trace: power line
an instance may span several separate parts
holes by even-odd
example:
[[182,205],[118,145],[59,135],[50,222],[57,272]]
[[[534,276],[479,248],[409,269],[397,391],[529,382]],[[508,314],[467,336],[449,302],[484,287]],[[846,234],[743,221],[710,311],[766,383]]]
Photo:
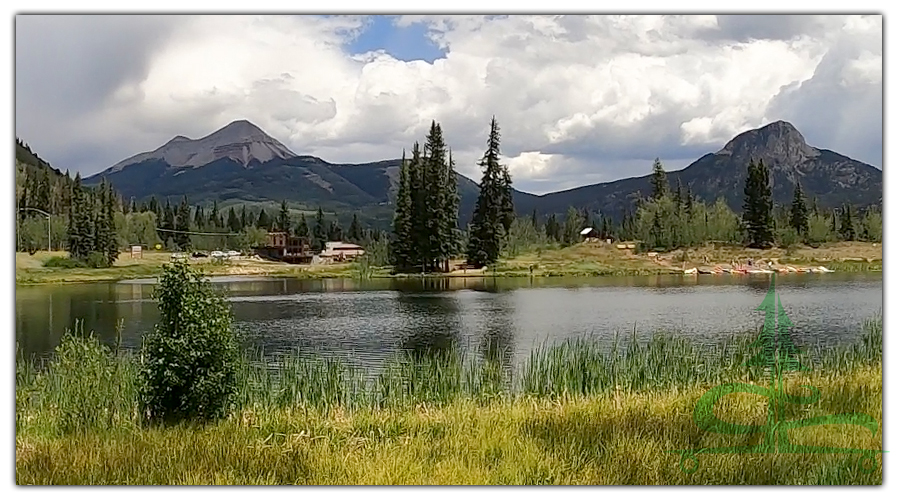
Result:
[[169,232],[174,233],[194,235],[200,235],[223,236],[240,236],[242,233],[219,233],[197,232],[185,231],[175,230],[160,228],[156,228],[157,231]]

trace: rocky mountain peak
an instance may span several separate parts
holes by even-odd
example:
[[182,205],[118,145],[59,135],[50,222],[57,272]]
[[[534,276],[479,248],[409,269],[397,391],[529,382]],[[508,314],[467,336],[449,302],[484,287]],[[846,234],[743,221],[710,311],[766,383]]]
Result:
[[791,123],[779,120],[757,129],[751,130],[740,134],[727,143],[723,149],[715,154],[720,155],[731,155],[736,162],[744,164],[761,159],[766,164],[776,169],[793,167],[820,155],[820,151],[808,145],[802,135]]
[[196,140],[180,135],[175,137],[156,150],[139,154],[124,160],[111,167],[107,172],[117,172],[128,166],[150,160],[162,160],[172,167],[200,167],[224,158],[229,158],[238,162],[247,167],[253,160],[262,163],[278,158],[285,159],[297,156],[283,144],[267,134],[256,125],[246,120],[237,120],[206,136]]

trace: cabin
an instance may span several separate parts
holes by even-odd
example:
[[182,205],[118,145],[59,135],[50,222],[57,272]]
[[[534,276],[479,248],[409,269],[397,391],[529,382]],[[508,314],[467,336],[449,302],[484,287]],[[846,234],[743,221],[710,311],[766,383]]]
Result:
[[285,232],[269,232],[267,235],[267,240],[265,245],[254,247],[254,252],[262,258],[270,260],[278,260],[290,263],[307,263],[311,262],[313,255],[308,239],[304,237],[292,236]]
[[318,256],[320,261],[325,262],[341,262],[355,259],[365,254],[365,250],[360,246],[355,244],[339,241],[325,242],[325,248]]
[[579,232],[584,242],[600,242],[600,232],[594,228],[590,227],[586,227]]

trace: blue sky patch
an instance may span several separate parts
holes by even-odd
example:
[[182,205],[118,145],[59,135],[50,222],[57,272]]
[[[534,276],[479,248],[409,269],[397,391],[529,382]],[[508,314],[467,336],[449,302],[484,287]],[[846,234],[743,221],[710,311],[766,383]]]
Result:
[[406,27],[402,27],[394,25],[395,16],[379,15],[369,17],[369,22],[367,26],[358,37],[347,45],[347,50],[353,54],[358,54],[378,50],[383,50],[388,54],[399,60],[407,61],[420,60],[432,63],[437,59],[445,56],[446,52],[442,50],[433,42],[429,38],[426,23],[414,23]]

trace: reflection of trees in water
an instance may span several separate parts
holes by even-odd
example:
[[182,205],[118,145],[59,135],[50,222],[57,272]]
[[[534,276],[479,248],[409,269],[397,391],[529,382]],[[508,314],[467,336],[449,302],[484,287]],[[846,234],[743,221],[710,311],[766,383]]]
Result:
[[510,301],[512,294],[508,293],[492,294],[486,302],[487,308],[479,314],[479,323],[480,337],[479,354],[483,360],[491,362],[499,362],[504,369],[510,371],[514,368],[513,364],[515,345],[515,325],[513,315],[515,311],[515,307]]
[[432,280],[428,279],[422,288],[407,292],[401,291],[397,298],[397,311],[403,318],[404,323],[400,348],[418,354],[434,354],[460,347],[460,338],[461,322],[459,317],[460,311],[458,301],[448,293],[434,292],[451,280]]

